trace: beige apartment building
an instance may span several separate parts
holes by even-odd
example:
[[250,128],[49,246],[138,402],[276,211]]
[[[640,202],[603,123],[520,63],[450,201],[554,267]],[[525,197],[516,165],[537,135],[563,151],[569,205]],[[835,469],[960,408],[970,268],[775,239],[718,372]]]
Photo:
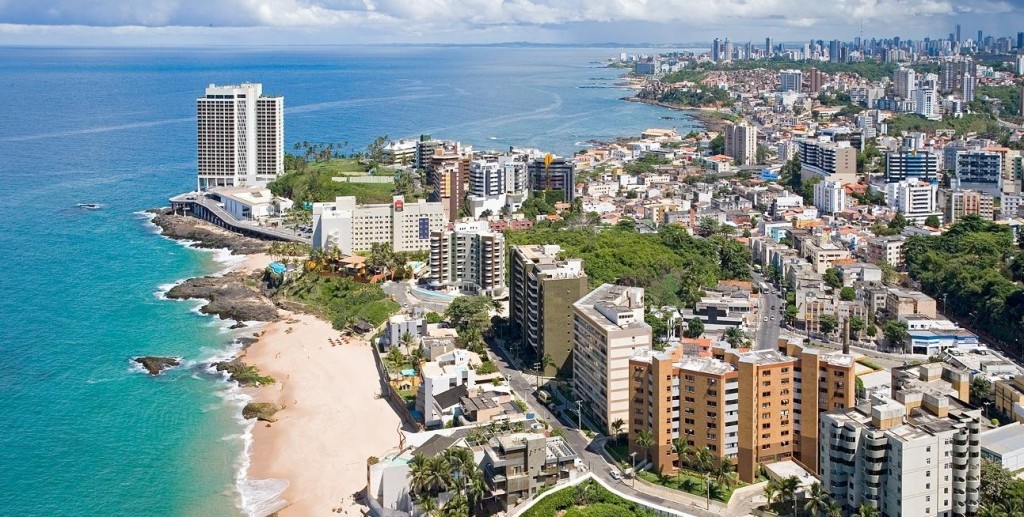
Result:
[[[813,470],[817,470],[817,415],[824,411],[847,408],[855,404],[855,379],[858,366],[851,355],[827,353],[782,339],[777,350],[741,351],[714,347],[711,358],[685,356],[682,345],[671,346],[660,352],[640,350],[630,359],[630,446],[632,451],[645,452],[636,446],[636,433],[644,428],[653,434],[655,445],[649,452],[654,471],[668,474],[680,466],[673,445],[675,440],[682,439],[696,449],[708,448],[719,461],[727,457],[735,462],[741,481],[752,482],[759,464],[793,459]],[[802,425],[801,418],[806,415],[808,425]]]
[[897,319],[901,316],[920,314],[935,320],[937,313],[936,304],[936,300],[921,292],[897,288],[890,288],[886,300],[886,310],[893,319]]
[[315,249],[326,249],[337,246],[345,255],[368,250],[376,243],[390,243],[395,251],[417,251],[430,249],[430,233],[441,231],[446,227],[445,213],[441,203],[422,201],[406,203],[403,196],[394,196],[391,203],[383,204],[357,205],[355,196],[337,197],[335,202],[313,203],[313,235],[312,244]]
[[1001,413],[1008,416],[1017,422],[1024,423],[1024,376],[1016,376],[1010,379],[994,381],[993,387],[995,406]]
[[638,349],[650,348],[652,341],[651,327],[644,322],[644,288],[604,284],[573,304],[573,388],[576,395],[584,404],[584,413],[590,417],[602,433],[612,434],[612,422],[621,419],[629,428],[630,374],[629,359]]

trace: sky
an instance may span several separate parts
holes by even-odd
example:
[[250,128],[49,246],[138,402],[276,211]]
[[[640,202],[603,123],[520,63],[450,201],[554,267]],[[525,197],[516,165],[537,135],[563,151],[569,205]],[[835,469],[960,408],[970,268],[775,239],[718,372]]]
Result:
[[661,44],[703,42],[718,37],[760,42],[769,35],[777,41],[865,37],[945,38],[959,22],[964,38],[974,38],[980,28],[987,35],[1013,35],[1024,30],[1024,0],[449,0],[0,0],[0,45],[285,45],[419,43],[458,44],[516,42],[579,44],[608,42]]

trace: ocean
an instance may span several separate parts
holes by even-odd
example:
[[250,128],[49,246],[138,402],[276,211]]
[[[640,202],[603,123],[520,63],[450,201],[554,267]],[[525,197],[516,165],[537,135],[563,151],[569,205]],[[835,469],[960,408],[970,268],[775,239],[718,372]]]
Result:
[[[0,48],[0,84],[7,99],[0,121],[0,237],[4,272],[0,279],[0,395],[5,411],[0,446],[0,515],[239,515],[249,513],[237,477],[244,460],[245,427],[238,421],[239,395],[225,383],[205,373],[198,365],[231,354],[231,340],[254,329],[235,331],[196,311],[197,303],[161,300],[161,291],[183,278],[219,272],[233,259],[222,252],[199,251],[158,236],[142,211],[167,204],[167,197],[194,187],[195,155],[194,100],[209,83],[261,82],[266,93],[285,95],[285,142],[348,142],[347,153],[362,149],[377,136],[412,137],[425,133],[472,144],[477,149],[504,149],[511,145],[571,154],[590,140],[638,134],[643,128],[675,126],[685,133],[694,123],[678,112],[618,100],[630,92],[614,87],[619,71],[600,67],[599,61],[619,54],[616,48],[380,47],[242,48],[222,47],[197,49]],[[185,365],[151,378],[129,361],[136,355],[181,356]],[[76,203],[99,203],[100,210],[77,209]]]

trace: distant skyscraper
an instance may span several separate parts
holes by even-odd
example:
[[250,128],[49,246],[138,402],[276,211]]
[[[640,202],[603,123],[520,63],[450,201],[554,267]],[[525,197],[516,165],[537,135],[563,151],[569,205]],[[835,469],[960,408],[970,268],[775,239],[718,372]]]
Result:
[[820,91],[821,87],[822,78],[821,73],[817,68],[812,67],[808,73],[808,87],[807,91],[812,94],[816,94]]
[[1017,37],[1016,48],[1019,50],[1024,49],[1024,32],[1019,32],[1017,33]]
[[239,85],[225,86],[209,85],[204,96],[197,99],[197,140],[198,162],[197,173],[198,189],[203,190],[215,187],[267,184],[284,171],[283,96],[263,96],[261,83],[247,83]]
[[982,44],[983,38],[983,31],[979,29],[977,32],[977,37],[976,44],[980,46]]
[[840,51],[841,45],[839,40],[832,40],[829,45],[829,58],[830,62],[837,63],[841,61]]
[[773,54],[773,41],[771,37],[765,37],[765,56],[770,58]]
[[724,44],[723,61],[732,61],[733,57],[733,46],[729,38],[726,38]]
[[970,102],[975,99],[975,78],[967,72],[964,72],[962,79],[963,101]]
[[711,60],[716,63],[721,61],[721,54],[720,50],[721,46],[721,42],[717,37],[713,41],[711,52]]
[[955,30],[955,41],[958,43],[962,42],[961,35],[961,25],[957,23]]

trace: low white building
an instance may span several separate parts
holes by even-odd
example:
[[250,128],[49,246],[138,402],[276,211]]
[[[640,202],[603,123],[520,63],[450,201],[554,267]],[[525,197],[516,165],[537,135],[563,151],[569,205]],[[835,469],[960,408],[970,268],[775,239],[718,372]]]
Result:
[[461,349],[456,349],[438,357],[436,361],[425,362],[421,365],[419,373],[421,380],[416,400],[416,410],[422,415],[424,426],[429,427],[435,427],[443,425],[442,415],[435,402],[435,396],[462,385],[472,389],[476,383],[476,375],[475,368],[482,362],[477,354]]
[[270,190],[264,187],[256,186],[252,187],[221,187],[208,190],[207,195],[219,199],[224,210],[238,220],[258,220],[273,216],[278,216],[291,209],[294,204],[290,199],[274,196]]
[[937,185],[921,182],[914,180],[909,180],[885,184],[885,196],[888,206],[903,214],[907,221],[912,224],[923,224],[929,216],[935,216],[941,218],[942,214],[937,205]]
[[447,221],[443,203],[420,200],[414,203],[406,203],[403,196],[395,196],[390,204],[357,205],[355,196],[337,197],[336,202],[313,203],[313,246],[316,250],[337,246],[343,254],[352,254],[356,252],[369,250],[376,243],[390,243],[395,251],[417,251],[430,249],[430,232],[443,230]]
[[1004,426],[984,432],[980,435],[981,457],[999,463],[1006,469],[1014,472],[1024,468],[1024,427],[1017,421]]

